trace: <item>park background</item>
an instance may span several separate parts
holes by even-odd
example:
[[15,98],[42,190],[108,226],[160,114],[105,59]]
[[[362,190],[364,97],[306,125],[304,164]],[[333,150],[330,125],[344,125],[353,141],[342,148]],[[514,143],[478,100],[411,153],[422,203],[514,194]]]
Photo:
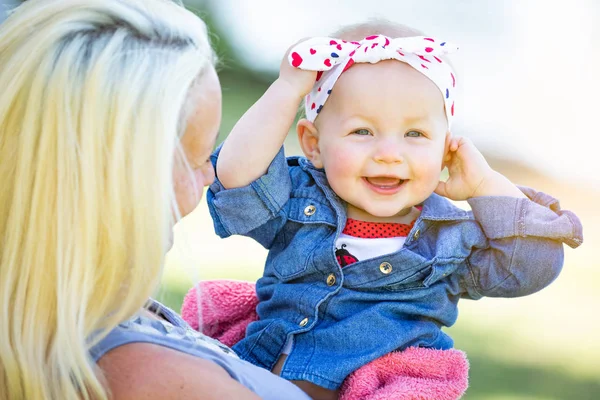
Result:
[[[454,133],[472,138],[493,167],[517,183],[548,192],[559,198],[563,207],[575,211],[583,221],[585,241],[576,251],[565,246],[565,264],[562,274],[551,286],[536,294],[518,299],[486,299],[460,302],[458,323],[446,331],[455,338],[455,346],[467,352],[471,364],[470,383],[465,399],[486,400],[511,400],[600,399],[600,181],[598,163],[600,143],[599,117],[600,113],[600,2],[596,0],[551,1],[537,0],[381,0],[362,1],[188,0],[184,3],[207,22],[220,60],[219,73],[223,89],[223,122],[218,142],[223,140],[235,122],[277,76],[277,69],[286,47],[305,36],[327,35],[343,24],[362,22],[370,18],[385,18],[419,28],[428,34],[458,43],[461,50],[451,56],[461,87]],[[253,281],[260,277],[267,251],[251,240],[237,237],[221,240],[214,234],[204,199],[196,210],[175,227],[175,245],[168,255],[163,283],[156,297],[178,310],[185,292],[198,280],[223,278]],[[285,146],[287,155],[300,154],[292,131]],[[18,4],[19,0],[0,0],[0,24],[7,10]]]

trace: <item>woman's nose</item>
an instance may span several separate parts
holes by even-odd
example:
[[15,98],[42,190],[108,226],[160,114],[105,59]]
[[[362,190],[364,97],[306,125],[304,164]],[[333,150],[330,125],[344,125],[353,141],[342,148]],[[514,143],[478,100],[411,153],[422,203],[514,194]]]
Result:
[[214,182],[215,178],[215,171],[213,166],[211,162],[209,161],[202,167],[203,185],[205,187],[210,185]]

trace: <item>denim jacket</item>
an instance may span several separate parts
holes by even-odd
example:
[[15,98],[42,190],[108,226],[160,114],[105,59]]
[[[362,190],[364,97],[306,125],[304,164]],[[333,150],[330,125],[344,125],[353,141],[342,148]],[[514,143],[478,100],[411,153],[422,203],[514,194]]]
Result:
[[[582,243],[582,226],[575,214],[560,209],[558,201],[550,196],[527,188],[521,188],[529,199],[508,197],[479,197],[468,200],[472,211],[459,209],[446,199],[434,194],[423,202],[421,214],[415,223],[402,249],[394,253],[359,261],[341,269],[335,257],[335,241],[347,222],[345,203],[330,189],[323,169],[316,169],[306,158],[294,157],[286,159],[282,149],[270,165],[266,174],[244,188],[225,189],[218,179],[210,186],[207,197],[216,232],[221,238],[236,234],[252,237],[269,250],[263,276],[257,282],[259,320],[250,324],[243,340],[233,347],[241,358],[268,369],[272,369],[288,337],[293,334],[293,346],[280,375],[289,380],[306,380],[329,389],[337,389],[346,376],[363,365],[389,352],[413,346],[446,349],[453,347],[453,340],[440,329],[453,325],[457,317],[457,303],[460,298],[514,297],[532,294],[550,284],[560,273],[563,263],[563,242],[574,248]],[[218,155],[218,149],[211,158],[215,165]]]

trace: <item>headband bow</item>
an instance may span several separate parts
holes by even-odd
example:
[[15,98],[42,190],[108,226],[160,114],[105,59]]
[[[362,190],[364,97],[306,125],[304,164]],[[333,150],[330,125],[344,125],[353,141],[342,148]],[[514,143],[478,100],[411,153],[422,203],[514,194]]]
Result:
[[456,51],[458,47],[448,42],[438,40],[430,37],[418,36],[397,38],[393,39],[383,35],[372,35],[358,42],[350,42],[338,39],[323,37],[312,38],[298,44],[289,52],[288,60],[292,66],[306,70],[318,71],[316,81],[311,92],[305,99],[305,109],[308,120],[314,121],[329,96],[334,85],[341,74],[356,62],[361,63],[376,63],[383,60],[394,59],[407,63],[433,81],[440,90],[444,98],[446,114],[449,127],[454,116],[454,111],[456,79],[451,67],[439,57],[446,54]]

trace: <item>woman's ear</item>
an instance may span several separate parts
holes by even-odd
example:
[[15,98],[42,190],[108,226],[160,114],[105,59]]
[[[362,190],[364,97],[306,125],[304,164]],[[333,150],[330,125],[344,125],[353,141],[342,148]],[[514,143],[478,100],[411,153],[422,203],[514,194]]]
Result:
[[319,132],[313,123],[304,118],[298,121],[296,129],[300,145],[304,154],[312,163],[317,168],[323,168],[323,164],[321,159],[321,155],[319,145]]

